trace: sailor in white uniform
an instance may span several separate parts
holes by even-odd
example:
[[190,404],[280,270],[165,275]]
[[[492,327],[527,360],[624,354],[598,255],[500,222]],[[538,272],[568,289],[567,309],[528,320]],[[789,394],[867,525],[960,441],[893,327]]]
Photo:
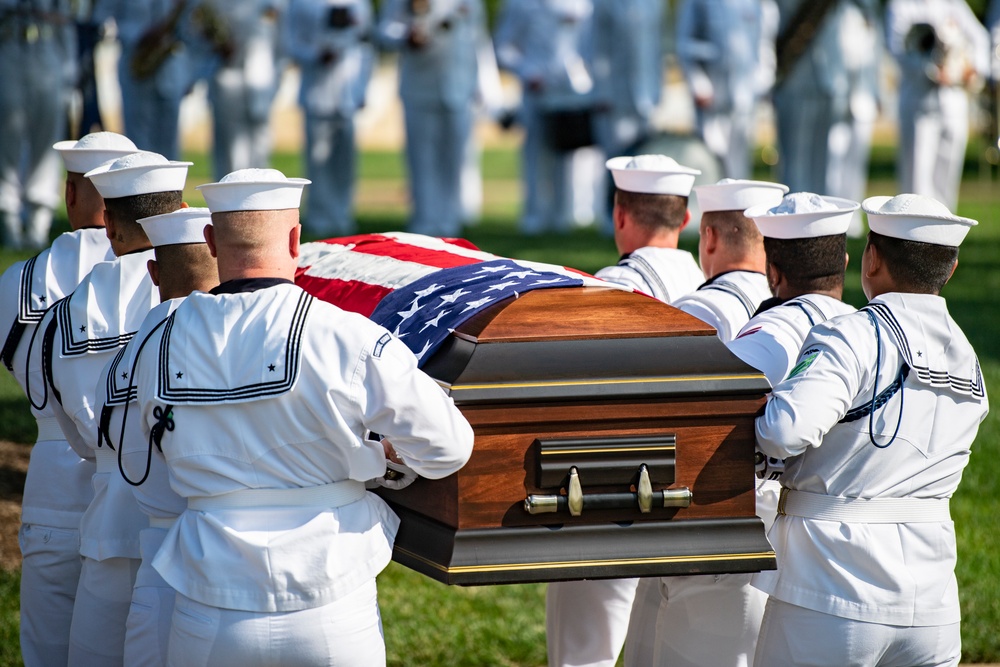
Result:
[[[698,171],[681,166],[670,158],[658,155],[613,158],[606,163],[618,188],[613,212],[616,244],[625,257],[616,265],[599,270],[595,276],[636,289],[668,303],[695,288],[705,278],[691,254],[676,248],[680,230],[688,221],[687,200]],[[546,620],[549,667],[588,665],[614,667],[625,640],[638,578],[552,582],[547,587]]]
[[716,184],[693,187],[702,214],[699,241],[699,264],[708,280],[695,291],[676,300],[671,304],[713,326],[724,343],[730,342],[754,314],[762,301],[772,297],[765,273],[765,256],[761,234],[753,221],[742,214],[746,209],[755,206],[777,206],[789,188],[781,184],[759,181],[724,179]]
[[953,216],[941,202],[908,193],[895,197],[873,197],[863,202],[871,231],[862,260],[862,286],[870,301],[862,310],[818,324],[807,336],[793,372],[775,388],[756,424],[758,447],[769,456],[786,459],[778,518],[769,535],[778,555],[778,570],[754,576],[756,585],[770,594],[755,658],[760,665],[935,665],[958,665],[961,656],[960,605],[954,569],[957,557],[954,528],[948,502],[958,486],[979,427],[989,408],[977,355],[938,294],[957,266],[958,247],[976,221]]
[[212,222],[207,208],[183,208],[176,211],[138,220],[153,245],[155,258],[146,265],[162,301],[147,314],[135,335],[106,366],[99,379],[97,397],[101,412],[100,427],[104,445],[111,444],[119,454],[121,476],[130,485],[141,510],[148,518],[149,526],[139,532],[141,560],[136,576],[125,634],[124,665],[165,666],[175,591],[153,570],[152,561],[172,521],[186,508],[186,501],[171,490],[162,454],[143,437],[135,401],[135,388],[132,372],[137,351],[144,349],[144,340],[193,290],[208,291],[218,284],[217,266],[206,245],[204,228]]
[[[753,651],[752,637],[756,634],[763,602],[761,594],[750,586],[750,575],[675,577],[640,581],[629,625],[626,655],[626,664],[674,665],[683,664],[743,665]],[[750,206],[772,207],[780,203],[787,186],[767,182],[724,179],[716,184],[693,187],[702,213],[699,248],[699,261],[708,280],[696,290],[675,300],[672,305],[716,327],[720,340],[728,343],[771,294],[765,274],[765,257],[761,235],[754,222],[742,214]],[[768,526],[773,519],[773,510],[767,518],[768,497],[764,496],[762,514]],[[693,618],[689,613],[693,607],[703,612]],[[690,652],[695,645],[702,645],[698,651]]]
[[803,339],[811,327],[834,316],[855,311],[853,307],[841,301],[847,259],[845,235],[853,213],[859,206],[856,202],[808,193],[793,193],[786,196],[780,206],[769,209],[758,207],[745,212],[753,218],[764,237],[768,279],[774,297],[764,302],[757,313],[728,345],[730,350],[748,364],[764,373],[773,387],[785,377],[794,365]]
[[117,457],[98,441],[97,377],[110,358],[133,336],[146,313],[160,301],[145,264],[153,256],[148,239],[135,219],[179,208],[189,162],[172,162],[157,154],[140,152],[126,155],[86,173],[105,200],[107,232],[117,259],[96,265],[72,295],[53,307],[39,325],[46,343],[43,353],[54,411],[68,442],[81,457],[98,460],[93,480],[94,497],[83,516],[80,531],[83,562],[70,632],[69,665],[121,663],[127,614],[139,555],[138,532],[147,523],[127,489],[116,483]]
[[[80,573],[79,542],[79,521],[93,495],[91,480],[95,465],[74,453],[53,416],[51,402],[32,401],[32,409],[39,431],[32,450],[24,487],[19,538],[22,557],[20,592],[20,642],[22,657],[26,666],[66,664],[73,605]],[[109,132],[100,132],[54,145],[66,168],[65,203],[71,231],[56,237],[51,246],[28,261],[12,264],[0,279],[0,325],[3,339],[2,360],[27,395],[44,382],[41,367],[28,366],[29,351],[34,344],[40,349],[41,339],[36,336],[37,326],[47,308],[73,291],[97,263],[114,258],[104,227],[104,200],[83,174],[104,162],[136,150],[127,137]]]
[[891,0],[886,9],[886,45],[900,67],[899,98],[899,127],[900,145],[897,157],[900,190],[932,197],[954,210],[957,203],[969,129],[969,92],[978,92],[990,71],[990,37],[965,0]]
[[667,303],[696,290],[704,280],[704,275],[690,252],[678,249],[679,235],[690,219],[687,203],[695,178],[701,171],[679,165],[674,159],[661,155],[642,155],[634,157],[622,156],[607,160],[607,167],[612,173],[616,188],[613,221],[616,247],[622,256],[616,265],[600,269],[595,276],[636,289]]
[[28,248],[40,250],[48,245],[53,212],[59,197],[59,158],[51,147],[54,142],[66,135],[69,91],[75,79],[76,45],[69,0],[0,0],[0,81],[4,82],[0,102],[0,126],[5,134],[0,146],[0,246],[12,249]]
[[380,11],[378,37],[385,48],[399,50],[399,92],[403,103],[406,132],[406,157],[412,207],[409,228],[411,232],[437,236],[455,237],[461,234],[462,211],[461,198],[461,171],[472,125],[473,105],[478,90],[477,55],[481,34],[485,33],[485,14],[481,0],[386,0]]
[[291,0],[283,24],[285,50],[298,65],[302,76],[299,98],[305,117],[305,157],[307,176],[315,185],[308,190],[304,230],[320,238],[352,234],[356,229],[353,212],[356,154],[354,116],[365,104],[365,97],[374,62],[374,51],[371,43],[373,20],[370,0]]
[[[750,665],[766,600],[750,584],[750,577],[743,575],[719,575],[702,577],[673,577],[640,580],[626,640],[625,664],[629,667],[647,666]],[[767,256],[766,270],[773,287],[780,283],[782,297],[790,286],[782,271],[787,265],[787,256],[774,253],[774,238],[798,247],[816,245],[813,235],[833,236],[835,243],[823,245],[822,252],[814,248],[812,256],[802,248],[794,258],[794,266],[808,260],[802,270],[805,274],[824,276],[832,270],[830,281],[842,285],[845,265],[846,230],[857,203],[850,206],[826,202],[813,195],[791,194],[778,206],[761,205],[745,212],[746,217],[752,217],[763,235]],[[757,488],[757,512],[768,528],[773,521],[777,499],[777,482],[768,481]],[[772,340],[769,328],[758,341],[761,350],[783,349]],[[800,280],[791,284],[804,290],[808,283]],[[776,211],[762,222],[757,214]],[[796,330],[789,330],[785,338],[793,338]],[[798,335],[801,343],[807,327]]]
[[744,179],[750,177],[752,152],[754,148],[755,111],[758,91],[756,77],[760,50],[762,15],[761,3],[757,0],[685,0],[679,6],[677,20],[677,57],[694,100],[698,132],[709,149],[721,161],[726,177]]
[[[145,436],[164,454],[172,488],[188,501],[152,562],[156,570],[177,592],[168,649],[169,665],[326,664],[384,665],[385,651],[376,599],[375,576],[389,561],[398,519],[381,499],[365,490],[364,481],[385,475],[387,456],[405,465],[409,476],[445,477],[460,468],[472,453],[473,429],[438,385],[420,370],[406,346],[366,318],[316,300],[293,284],[299,250],[298,208],[305,179],[287,179],[276,170],[242,170],[201,188],[213,216],[206,238],[218,261],[220,285],[209,293],[192,293],[148,340],[135,369],[138,416]],[[368,436],[381,433],[382,443]]]
[[159,153],[170,159],[176,159],[179,154],[179,117],[180,103],[191,82],[188,55],[183,49],[175,48],[167,52],[162,62],[149,73],[140,73],[133,69],[136,62],[144,59],[147,55],[143,37],[170,24],[174,10],[180,18],[179,5],[173,0],[94,0],[93,18],[98,24],[114,19],[117,37],[122,47],[118,65],[118,81],[121,87],[122,109],[125,133],[143,150]]

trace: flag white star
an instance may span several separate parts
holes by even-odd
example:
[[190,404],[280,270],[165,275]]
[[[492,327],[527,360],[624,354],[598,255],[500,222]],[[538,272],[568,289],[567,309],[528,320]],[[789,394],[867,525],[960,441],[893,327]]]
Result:
[[471,293],[461,288],[452,293],[439,298],[443,301],[442,306],[449,303],[453,303],[461,297]]
[[411,304],[410,310],[404,311],[400,311],[398,314],[402,322],[410,318],[420,310],[420,306],[415,299]]
[[522,271],[514,271],[507,274],[503,276],[502,280],[506,280],[512,278],[518,278],[523,280],[529,276],[535,276],[540,274],[536,272],[528,270]]
[[561,282],[565,280],[564,278],[558,277],[560,278],[544,279],[536,280],[532,285],[551,284]]
[[442,289],[445,285],[436,284],[432,284],[432,285],[422,290],[413,293],[419,298],[427,296],[438,290]]
[[415,354],[415,355],[419,362],[422,358],[427,352],[431,344],[430,341],[426,341],[421,351]]
[[442,317],[447,314],[451,312],[450,310],[442,310],[432,319],[427,321],[420,330],[419,333],[423,333],[426,329],[433,326],[434,327],[438,326]]
[[501,291],[507,288],[518,284],[518,281],[507,281],[495,284],[485,289],[482,293],[486,293],[492,291]]
[[462,312],[466,312],[477,308],[490,302],[495,299],[492,297],[485,297],[475,301],[469,301],[466,305]]
[[512,266],[484,266],[479,269],[477,273],[496,273],[502,271],[508,271],[516,267]]

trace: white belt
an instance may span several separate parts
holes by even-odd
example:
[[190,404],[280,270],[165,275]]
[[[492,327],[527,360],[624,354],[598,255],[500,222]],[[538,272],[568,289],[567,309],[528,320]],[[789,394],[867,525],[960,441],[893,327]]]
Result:
[[36,419],[38,431],[36,442],[47,441],[58,441],[67,440],[57,419],[52,417],[41,417]]
[[782,488],[778,504],[777,515],[787,515],[813,519],[853,523],[926,523],[950,521],[949,499],[899,498],[875,498],[871,499],[838,497]]
[[149,526],[152,528],[157,528],[165,530],[170,530],[176,521],[176,517],[167,518],[155,517],[149,517]]
[[113,473],[117,474],[119,472],[118,465],[118,457],[117,452],[111,450],[106,447],[101,447],[95,450],[96,460],[96,471],[98,474],[105,473]]
[[187,498],[189,510],[210,511],[245,508],[288,507],[313,507],[334,508],[344,506],[365,497],[366,491],[363,481],[345,480],[324,485],[310,487],[281,489],[250,489],[240,490],[217,496],[196,496]]

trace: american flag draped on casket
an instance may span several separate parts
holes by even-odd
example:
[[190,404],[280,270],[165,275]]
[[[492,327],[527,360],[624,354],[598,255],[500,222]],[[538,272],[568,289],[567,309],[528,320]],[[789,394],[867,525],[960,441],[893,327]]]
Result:
[[390,330],[409,347],[423,364],[454,329],[482,310],[499,302],[538,289],[591,285],[609,287],[608,283],[577,270],[550,264],[505,258],[485,252],[464,239],[445,239],[400,232],[349,236],[302,244],[296,283],[314,296],[346,310],[362,314]]
[[517,583],[573,579],[755,571],[774,566],[774,557],[754,510],[753,420],[769,388],[765,378],[728,352],[711,327],[661,302],[564,267],[499,257],[465,242],[401,233],[346,236],[303,245],[296,283],[320,299],[369,317],[399,337],[417,356],[423,369],[447,391],[474,429],[476,446],[467,465],[441,480],[419,479],[405,489],[379,492],[402,519],[392,558],[442,582],[457,584]]

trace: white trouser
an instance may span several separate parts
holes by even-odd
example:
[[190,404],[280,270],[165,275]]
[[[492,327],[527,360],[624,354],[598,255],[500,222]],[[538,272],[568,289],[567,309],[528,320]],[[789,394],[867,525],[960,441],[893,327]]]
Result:
[[960,623],[939,626],[901,627],[846,619],[768,598],[755,655],[756,664],[771,667],[946,667],[959,665],[961,649]]
[[626,640],[625,667],[702,667],[708,665],[715,667],[752,667],[758,632],[767,596],[750,585],[751,574],[723,574],[642,579],[638,589]]
[[814,91],[807,95],[797,90],[791,81],[776,89],[773,97],[779,148],[779,177],[781,182],[789,186],[791,192],[825,193],[827,185],[826,175],[829,161],[829,134],[835,118],[834,100],[829,96]]
[[411,215],[408,231],[432,236],[447,237],[458,237],[462,232],[461,173],[472,120],[472,112],[469,104],[459,108],[404,103],[404,115],[406,134],[406,156],[411,202]]
[[460,191],[462,218],[464,224],[476,224],[482,215],[483,201],[483,186],[481,166],[481,150],[475,130],[475,117],[466,144],[461,172],[461,187]]
[[614,667],[625,640],[636,587],[640,579],[620,579],[553,582],[548,585],[546,596],[546,624],[548,661],[549,667]]
[[753,149],[753,141],[754,117],[752,111],[742,112],[735,110],[699,110],[696,115],[699,134],[706,146],[721,162],[725,177],[735,179],[748,179],[751,175],[751,153]]
[[19,540],[22,557],[20,592],[20,643],[23,660],[26,667],[66,664],[69,642],[71,622],[81,567],[78,530],[42,526],[35,524],[22,524],[19,533]]
[[[158,153],[170,159],[177,159],[179,155],[179,115],[181,95],[173,90],[165,93],[158,84],[159,74],[144,80],[136,80],[131,74],[129,64],[134,52],[131,47],[123,47],[118,69],[119,80],[122,96],[122,111],[126,135],[141,149]],[[169,62],[163,66],[173,68],[175,64]]]
[[153,568],[151,562],[167,533],[166,528],[150,527],[140,533],[141,563],[138,570],[127,619],[124,650],[124,665],[141,665],[145,667],[161,667],[166,664],[170,625],[176,593]]
[[250,667],[254,665],[310,666],[319,664],[343,667],[377,667],[385,664],[385,649],[380,616],[377,604],[376,581],[372,579],[351,593],[327,605],[298,611],[274,613],[222,609],[201,604],[179,594],[176,598],[168,650],[168,664],[177,667]]
[[309,233],[321,238],[353,234],[356,228],[353,212],[356,155],[354,118],[345,115],[319,116],[308,114],[305,120],[307,173],[312,183],[306,192],[307,202],[304,226]]
[[134,584],[139,563],[139,559],[111,558],[99,561],[83,556],[83,564],[74,607],[70,636],[69,665],[81,667],[123,665],[123,659],[126,624]]
[[209,82],[209,98],[212,106],[213,132],[213,174],[217,181],[233,171],[249,168],[268,168],[272,144],[268,113],[260,113],[255,107],[255,92],[246,84],[242,68],[224,67],[218,70]]
[[525,131],[522,149],[522,161],[521,168],[524,197],[520,226],[521,233],[533,235],[548,231],[565,232],[573,226],[572,165],[572,152],[558,153],[549,148],[542,115],[537,102],[530,93],[523,97],[521,120]]
[[969,99],[966,91],[956,87],[945,87],[920,95],[903,85],[899,98],[899,147],[897,165],[900,191],[928,196],[938,200],[954,212],[957,204],[968,136]]

